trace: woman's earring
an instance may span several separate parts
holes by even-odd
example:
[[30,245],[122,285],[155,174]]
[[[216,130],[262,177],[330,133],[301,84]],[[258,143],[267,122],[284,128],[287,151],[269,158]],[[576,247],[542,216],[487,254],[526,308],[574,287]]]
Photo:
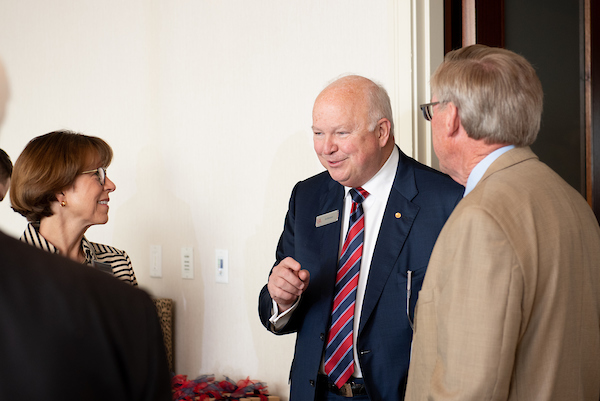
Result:
[[63,201],[59,204],[63,207],[67,206],[66,205],[66,202],[64,201]]

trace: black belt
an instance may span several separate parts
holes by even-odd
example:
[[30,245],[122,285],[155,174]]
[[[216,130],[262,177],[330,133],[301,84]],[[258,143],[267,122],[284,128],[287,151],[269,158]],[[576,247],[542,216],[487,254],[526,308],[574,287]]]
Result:
[[362,379],[359,379],[351,377],[340,389],[334,383],[329,380],[328,376],[319,374],[317,378],[317,389],[325,389],[330,392],[341,396],[349,398],[362,395],[367,395],[367,391]]

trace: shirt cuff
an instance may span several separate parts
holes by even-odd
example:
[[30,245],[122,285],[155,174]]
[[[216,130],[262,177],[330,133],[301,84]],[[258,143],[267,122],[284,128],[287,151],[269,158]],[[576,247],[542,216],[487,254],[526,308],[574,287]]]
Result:
[[292,313],[297,307],[299,303],[301,297],[298,297],[295,303],[289,308],[285,312],[279,313],[278,306],[276,302],[272,300],[273,306],[272,311],[273,311],[272,315],[269,319],[270,323],[271,323],[274,330],[277,331],[281,330],[289,321],[291,317]]

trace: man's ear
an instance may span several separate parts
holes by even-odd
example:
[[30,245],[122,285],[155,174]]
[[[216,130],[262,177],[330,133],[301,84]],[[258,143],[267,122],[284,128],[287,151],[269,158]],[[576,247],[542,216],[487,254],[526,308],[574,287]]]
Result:
[[448,132],[451,137],[457,134],[461,125],[460,116],[459,116],[457,107],[451,102],[449,102],[444,106],[446,107],[445,120],[446,131]]
[[384,147],[388,142],[390,138],[391,130],[391,122],[386,118],[382,118],[378,121],[375,129],[378,135],[380,147]]

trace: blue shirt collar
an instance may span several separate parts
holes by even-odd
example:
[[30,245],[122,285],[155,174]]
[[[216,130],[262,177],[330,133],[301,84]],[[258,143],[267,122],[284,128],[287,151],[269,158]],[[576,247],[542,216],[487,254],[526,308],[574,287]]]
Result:
[[497,149],[488,155],[475,166],[469,175],[467,183],[463,197],[467,195],[471,191],[472,191],[481,179],[491,164],[503,154],[512,149],[516,147],[513,145],[509,145]]

